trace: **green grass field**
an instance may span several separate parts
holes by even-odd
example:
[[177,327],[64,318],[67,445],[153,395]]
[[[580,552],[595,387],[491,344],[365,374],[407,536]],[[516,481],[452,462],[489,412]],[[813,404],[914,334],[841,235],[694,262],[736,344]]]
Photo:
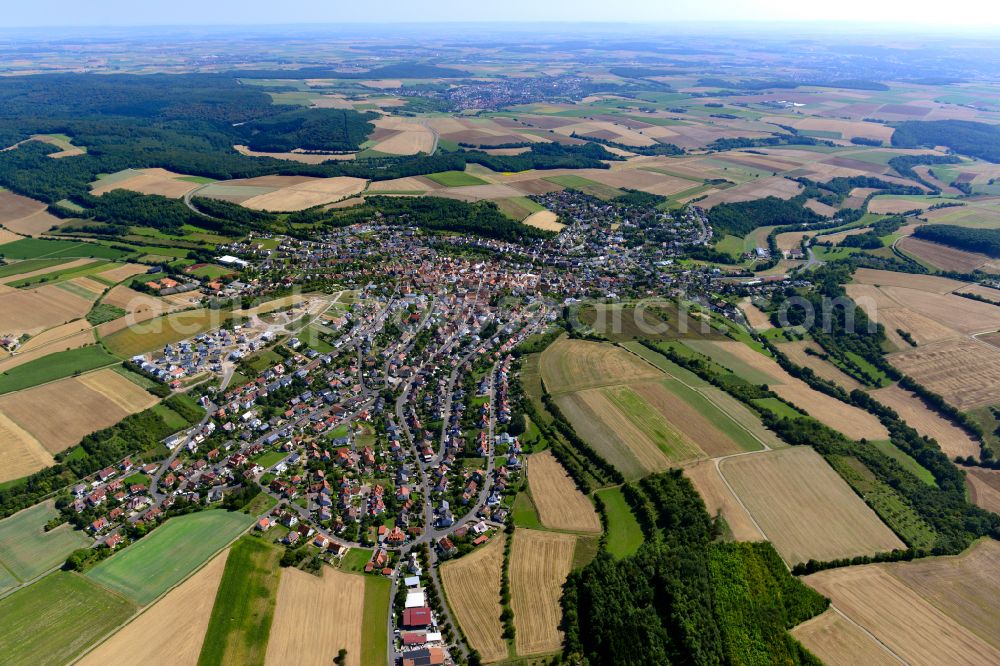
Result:
[[619,558],[627,557],[635,553],[644,541],[643,533],[636,519],[624,497],[619,487],[613,487],[600,490],[595,493],[604,503],[608,523],[607,532],[607,548],[609,553]]
[[753,367],[749,364],[723,348],[712,344],[696,340],[687,340],[682,343],[697,352],[709,357],[717,363],[727,368],[753,384],[774,384],[778,378],[772,376]]
[[77,349],[54,353],[28,362],[0,374],[0,394],[21,390],[70,376],[77,372],[84,372],[116,363],[118,359],[110,355],[101,346],[91,345]]
[[363,572],[366,564],[370,561],[373,554],[373,550],[362,548],[351,548],[346,555],[344,555],[341,561],[340,567],[345,571],[358,573]]
[[516,497],[512,509],[512,518],[516,527],[541,530],[545,529],[541,522],[534,504],[529,494],[525,492],[521,492]]
[[265,468],[269,468],[289,455],[287,453],[279,451],[267,451],[252,460]]
[[103,341],[110,351],[121,358],[128,358],[134,355],[161,348],[165,345],[189,338],[219,326],[230,318],[230,313],[221,310],[197,309],[163,316],[129,327],[105,337]]
[[893,444],[890,440],[872,442],[872,444],[884,454],[900,463],[906,470],[914,474],[915,476],[928,485],[937,486],[936,480],[931,472],[925,468],[916,460]]
[[198,662],[199,666],[209,666],[219,664],[263,664],[275,607],[281,569],[278,565],[282,550],[260,538],[246,536],[235,543],[229,553]]
[[233,274],[234,270],[213,264],[208,264],[195,269],[186,271],[191,275],[202,278],[207,278],[214,279]]
[[624,194],[622,190],[580,176],[572,175],[564,175],[544,178],[547,181],[568,188],[574,189],[598,198],[609,200]]
[[137,607],[128,599],[105,589],[83,576],[73,573],[58,571],[0,600],[0,616],[3,620],[3,629],[0,633],[0,663],[39,666],[65,664],[129,618]]
[[360,658],[361,666],[385,666],[388,645],[387,640],[386,627],[390,610],[390,602],[391,582],[388,578],[370,576],[366,578],[362,633],[362,648]]
[[94,567],[86,575],[104,586],[127,595],[142,605],[148,604],[190,574],[253,522],[253,518],[243,513],[209,510],[170,519],[151,534]]
[[462,187],[488,184],[487,181],[465,172],[459,171],[448,171],[428,175],[425,177],[445,187]]
[[780,418],[800,418],[803,414],[787,404],[776,398],[759,398],[752,401],[755,405],[771,411]]
[[51,258],[49,259],[31,259],[15,262],[0,266],[0,278],[9,277],[38,270],[41,270],[69,262],[69,259],[57,258]]
[[85,547],[92,541],[82,533],[66,524],[48,532],[43,529],[47,522],[58,515],[51,500],[29,508],[0,521],[0,563],[21,582],[25,582],[63,563],[68,555],[75,549]]
[[3,245],[3,255],[9,259],[30,259],[84,257],[111,259],[118,259],[131,254],[107,246],[94,243],[29,238]]

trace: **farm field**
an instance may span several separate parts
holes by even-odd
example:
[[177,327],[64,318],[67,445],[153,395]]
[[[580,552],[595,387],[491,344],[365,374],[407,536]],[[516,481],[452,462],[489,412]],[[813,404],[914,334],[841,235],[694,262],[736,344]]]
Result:
[[860,663],[872,666],[896,666],[901,662],[861,629],[834,609],[829,609],[822,614],[793,628],[790,633],[828,666],[853,666]]
[[[12,440],[27,449],[34,449],[35,441],[50,453],[55,454],[77,443],[86,435],[110,426],[129,415],[143,410],[156,403],[156,398],[109,368],[96,372],[63,379],[22,391],[0,396],[0,408],[6,419],[14,423],[17,429],[27,434]],[[43,412],[37,408],[41,403],[47,406]]]
[[164,169],[154,168],[147,169],[129,169],[100,178],[91,185],[91,195],[99,196],[116,189],[123,189],[149,195],[158,195],[170,198],[180,198],[199,187],[199,183],[181,174],[174,173]]
[[155,666],[194,666],[197,662],[208,625],[217,589],[220,583],[228,554],[227,550],[214,557],[210,562],[132,621],[84,656],[79,662],[80,666],[100,666],[114,662],[126,653],[134,662]]
[[215,182],[200,188],[195,196],[229,201],[251,209],[278,212],[293,212],[319,205],[334,202],[357,194],[364,190],[366,183],[363,179],[348,177],[316,178],[304,176],[287,176],[274,175]]
[[765,331],[774,328],[770,322],[769,315],[761,310],[747,297],[741,301],[740,307],[749,324],[757,331]]
[[53,464],[54,459],[51,453],[32,435],[0,411],[0,452],[3,456],[5,463],[0,473],[0,482],[8,481],[21,478]]
[[609,553],[620,558],[629,556],[635,553],[645,540],[641,528],[619,487],[599,490],[594,494],[603,501],[608,522],[608,534],[607,541]]
[[55,285],[44,285],[36,288],[26,289],[0,288],[0,329],[4,334],[19,337],[25,334],[34,335],[51,328],[85,316],[90,310],[96,296],[89,294],[82,296]]
[[875,416],[810,388],[805,382],[791,377],[772,359],[737,341],[716,342],[712,341],[685,341],[684,344],[704,354],[748,380],[766,384],[776,393],[825,424],[842,432],[853,439],[866,439],[873,440],[888,439],[888,432]]
[[527,475],[531,496],[542,523],[548,528],[561,530],[598,533],[602,530],[600,520],[592,504],[577,488],[562,466],[548,450],[527,457]]
[[[754,415],[717,391],[709,391],[697,377],[688,384],[690,374],[638,344],[629,343],[633,353],[607,344],[560,340],[543,353],[540,366],[545,384],[553,393],[559,407],[577,431],[628,478],[633,479],[670,466],[700,458],[726,455],[764,448],[762,442],[775,441]],[[568,385],[570,392],[560,392]]]
[[561,616],[560,599],[563,585],[570,571],[577,537],[571,535],[520,529],[514,533],[510,569],[511,591],[511,605],[514,615],[516,653],[522,656],[551,652],[559,649],[562,639],[562,633],[558,627]]
[[559,222],[556,214],[550,211],[545,210],[533,213],[523,220],[523,224],[547,231],[561,232],[565,225]]
[[252,523],[252,518],[244,514],[219,510],[210,510],[173,518],[144,538],[91,569],[86,576],[104,586],[128,596],[141,605],[150,603],[196,569]]
[[116,363],[118,359],[110,355],[97,345],[90,345],[84,347],[50,354],[7,370],[0,378],[0,395],[13,392],[20,391],[65,378],[75,374],[85,372]]
[[388,647],[385,628],[391,609],[391,582],[383,577],[366,577],[365,582],[365,593],[364,614],[362,624],[361,653],[361,666],[382,666],[385,660]]
[[58,515],[52,499],[18,512],[0,522],[0,565],[22,582],[30,580],[62,564],[73,550],[88,546],[92,541],[82,532],[74,529],[66,523],[46,533],[43,528],[47,522]]
[[963,431],[927,407],[916,395],[897,386],[893,385],[873,391],[871,395],[880,402],[896,411],[905,422],[923,435],[937,440],[943,452],[951,459],[957,456],[978,458],[980,453],[979,443]]
[[81,241],[56,240],[29,238],[10,243],[4,245],[4,256],[8,259],[76,258],[84,258],[119,259],[129,254],[124,251],[115,249],[106,245]]
[[1000,513],[1000,470],[990,470],[972,467],[966,467],[966,484],[969,489],[970,501],[980,507],[995,513]]
[[837,609],[873,635],[903,660],[914,664],[955,663],[976,664],[996,662],[1000,657],[1000,639],[995,630],[998,619],[994,602],[1000,589],[996,573],[1000,557],[1000,544],[987,539],[981,541],[959,556],[934,558],[905,563],[869,565],[828,570],[805,577],[803,581],[832,600]]
[[473,649],[477,650],[485,662],[501,661],[508,656],[508,645],[502,637],[503,627],[499,618],[501,613],[500,594],[505,534],[496,535],[485,545],[455,561],[447,562],[440,567],[440,574],[449,605]]
[[159,348],[217,327],[229,319],[229,313],[218,310],[198,309],[189,311],[179,312],[158,317],[107,335],[103,340],[110,351],[120,357],[125,358]]
[[281,549],[261,539],[245,536],[232,546],[218,589],[198,663],[207,666],[218,664],[261,664],[265,658],[274,612],[281,570],[278,566]]
[[105,589],[83,576],[67,572],[59,571],[45,577],[39,581],[0,600],[0,617],[4,617],[4,631],[0,633],[0,662],[7,664],[58,665],[67,663],[96,641],[130,617],[136,609],[135,604],[127,598]]
[[978,407],[995,404],[997,400],[995,388],[1000,380],[1000,348],[971,338],[954,338],[889,355],[890,362],[902,372],[910,376],[930,390],[940,395],[958,409],[965,411]]
[[897,247],[907,254],[912,256],[922,263],[928,264],[940,270],[968,273],[978,270],[990,273],[1000,273],[1000,262],[985,254],[970,252],[909,236],[901,239],[897,242]]
[[430,174],[425,177],[444,187],[460,187],[486,185],[486,181],[472,174],[460,171],[450,171],[433,174]]
[[692,483],[705,503],[706,509],[711,516],[721,515],[725,520],[733,539],[739,541],[758,541],[766,539],[746,509],[723,479],[718,468],[718,460],[701,460],[685,467],[684,474]]
[[315,576],[290,567],[282,572],[277,594],[277,600],[264,663],[277,665],[293,663],[303,666],[326,666],[342,647],[347,650],[347,660],[343,666],[359,666],[360,662],[363,610],[365,598],[365,577],[344,573],[330,567],[323,567],[322,576]]
[[834,364],[819,357],[806,352],[807,349],[818,353],[824,353],[821,347],[811,341],[794,341],[779,344],[778,349],[782,352],[795,364],[812,369],[819,377],[833,382],[848,391],[859,389],[863,390],[864,386],[858,381],[841,370]]
[[616,384],[626,384],[635,381],[657,379],[663,375],[660,371],[624,350],[605,344],[561,338],[546,349],[541,355],[540,368],[547,390],[554,395],[561,393]]
[[[814,559],[822,561],[905,548],[903,544],[819,454],[810,448],[794,447],[785,449],[727,459],[720,463],[720,472],[763,532],[786,562],[793,564]],[[837,511],[831,512],[829,507],[837,507]]]

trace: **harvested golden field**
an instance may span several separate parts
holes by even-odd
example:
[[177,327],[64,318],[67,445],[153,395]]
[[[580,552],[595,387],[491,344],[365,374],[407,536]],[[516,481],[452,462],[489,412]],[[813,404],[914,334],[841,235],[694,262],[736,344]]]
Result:
[[[285,160],[314,165],[329,161],[348,161],[356,158],[356,153],[334,154],[322,154],[299,152],[287,152],[279,153],[254,151],[243,145],[234,145],[233,148],[240,154],[253,157],[264,157]],[[349,102],[344,108],[352,108]],[[313,106],[321,106],[318,103]]]
[[84,374],[78,378],[81,384],[103,395],[120,408],[129,413],[135,413],[148,408],[157,402],[154,396],[120,374],[111,369],[104,369],[96,372]]
[[888,439],[888,432],[875,416],[865,411],[812,389],[803,381],[792,377],[780,367],[776,361],[737,341],[696,341],[688,344],[700,352],[708,354],[718,362],[754,382],[765,383],[776,393],[828,426],[838,430],[850,438],[874,440]]
[[594,170],[598,173],[589,174],[588,178],[612,187],[634,189],[663,196],[669,196],[688,189],[692,188],[692,181],[686,179],[646,170],[639,168],[619,168],[607,170]]
[[0,482],[21,478],[53,464],[54,460],[51,454],[36,438],[13,421],[0,409],[0,453],[4,462],[0,470]]
[[10,228],[10,223],[20,220],[46,209],[46,204],[14,193],[7,190],[0,190],[0,225]]
[[886,142],[891,138],[894,128],[883,124],[876,123],[817,118],[805,118],[794,123],[796,129],[807,131],[835,132],[840,133],[843,139],[849,139],[857,137],[861,137],[880,140]]
[[418,153],[431,153],[436,143],[436,139],[433,131],[419,120],[394,117],[384,117],[373,121],[377,128],[388,131],[388,137],[378,141],[371,146],[372,150],[379,152],[400,155],[414,155]]
[[516,632],[515,649],[520,656],[553,652],[560,648],[562,641],[562,632],[558,629],[562,614],[560,604],[563,585],[571,569],[577,537],[571,535],[524,529],[518,529],[514,534],[510,565],[511,601]]
[[548,450],[527,457],[527,474],[531,496],[543,524],[548,528],[562,530],[599,533],[602,529],[599,517],[592,503],[580,491],[562,466]]
[[798,251],[803,237],[811,238],[816,235],[816,231],[807,231],[803,232],[785,232],[778,235],[774,238],[780,251],[786,252],[794,250]]
[[810,199],[806,202],[805,207],[824,217],[833,217],[837,212],[838,209],[814,199]]
[[555,213],[546,210],[533,213],[522,221],[526,225],[548,231],[560,232],[566,226],[558,221],[558,217]]
[[324,566],[320,577],[292,568],[285,569],[281,575],[273,621],[267,646],[265,664],[296,664],[300,666],[328,666],[341,648],[347,650],[346,666],[358,666],[360,661],[365,589],[365,577],[342,572],[331,567]]
[[1,245],[19,240],[23,237],[4,228],[0,228],[0,245]]
[[902,659],[911,664],[983,664],[1000,662],[1000,635],[995,631],[999,620],[995,601],[1000,591],[997,542],[984,540],[962,555],[902,563],[869,565],[828,570],[802,578],[804,582],[831,599],[835,607],[867,631]]
[[801,184],[780,176],[755,179],[743,184],[713,193],[697,204],[705,208],[710,208],[721,203],[734,203],[772,196],[783,199],[789,199],[797,195],[802,188]]
[[[88,375],[67,378],[21,391],[0,396],[0,411],[35,438],[50,452],[54,454],[78,443],[83,436],[114,424],[126,416],[156,403],[148,392],[107,368],[97,372],[100,377],[91,379]],[[139,409],[126,409],[121,405],[130,405]],[[109,372],[114,378],[106,377]]]
[[11,231],[28,236],[38,236],[50,232],[53,227],[58,227],[68,222],[68,220],[56,217],[46,210],[41,211],[16,220],[4,223],[4,226]]
[[90,310],[91,302],[54,285],[46,285],[32,289],[21,289],[0,294],[0,332],[16,336],[26,333],[34,334],[84,316]]
[[760,541],[766,539],[754,522],[750,515],[721,477],[715,460],[702,460],[685,467],[684,474],[692,483],[704,501],[708,512],[712,517],[721,513],[731,531],[733,539],[739,541]]
[[851,229],[834,233],[826,234],[817,234],[818,239],[819,241],[828,242],[837,245],[847,238],[847,237],[868,232],[871,229],[868,227],[861,227],[857,228]]
[[899,214],[918,209],[925,209],[930,204],[918,199],[907,198],[902,196],[883,195],[874,197],[869,203],[868,210],[870,213],[881,214]]
[[124,655],[128,655],[128,662],[155,666],[196,666],[228,555],[227,548],[188,579],[169,592],[152,606],[86,655],[78,663],[82,666],[102,666],[121,662]]
[[848,294],[865,312],[870,319],[884,326],[888,339],[899,349],[909,349],[911,345],[902,338],[897,329],[909,333],[919,346],[961,336],[958,331],[899,304],[880,289],[872,285],[848,284],[846,288]]
[[127,263],[102,272],[98,276],[106,280],[114,282],[120,282],[130,277],[144,273],[148,270],[148,266],[137,264]]
[[929,275],[920,275],[864,268],[858,268],[853,276],[855,283],[875,285],[882,287],[901,287],[940,294],[945,294],[967,286],[969,284],[957,280]]
[[158,195],[170,198],[180,198],[189,192],[198,188],[204,183],[181,179],[185,176],[159,168],[150,168],[120,173],[123,178],[113,177],[99,180],[92,184],[91,194],[99,196],[116,189],[123,189],[149,195]]
[[579,122],[574,120],[571,124],[554,128],[555,133],[568,137],[575,133],[583,138],[591,137],[608,140],[631,146],[651,146],[657,143],[655,139],[644,134],[640,131],[630,129],[626,126],[607,121],[587,121]]
[[547,389],[553,394],[609,385],[629,383],[637,380],[656,379],[663,375],[660,371],[627,351],[611,345],[570,339],[563,337],[546,349],[542,354],[540,363],[541,373]]
[[811,341],[795,341],[780,344],[778,348],[795,364],[810,368],[821,378],[834,382],[848,391],[864,388],[862,384],[842,371],[832,363],[816,356],[806,353],[807,349],[823,354],[823,349]]
[[836,609],[829,609],[820,615],[792,629],[790,633],[823,662],[830,666],[854,666],[859,663],[868,666],[896,666],[901,662],[862,629],[843,616]]
[[941,270],[970,273],[977,269],[981,269],[987,272],[997,272],[994,259],[984,254],[965,251],[909,236],[901,239],[897,242],[897,247],[920,261]]
[[720,472],[784,560],[791,565],[811,559],[828,560],[887,551],[906,547],[818,453],[807,447],[793,447],[784,449],[727,458],[719,463]]
[[[49,329],[31,338],[18,349],[20,353],[26,352],[34,349],[51,345],[63,341],[76,335],[82,332],[91,331],[91,326],[85,319],[81,319]],[[63,347],[57,347],[59,350]]]
[[971,456],[978,459],[980,451],[979,444],[962,430],[949,422],[930,409],[914,394],[901,388],[897,384],[870,392],[873,398],[897,412],[906,424],[917,430],[920,434],[937,440],[942,450],[949,458]]
[[500,661],[508,656],[507,642],[502,638],[503,627],[499,619],[501,613],[500,594],[505,535],[499,532],[485,545],[455,561],[444,563],[439,570],[448,604],[473,648],[479,652],[484,662]]
[[101,295],[108,287],[100,282],[84,275],[83,277],[72,278],[66,282],[82,289],[92,295],[95,299]]
[[753,304],[750,298],[746,297],[740,303],[740,308],[750,325],[757,331],[764,331],[773,328],[768,314],[760,310],[757,306]]
[[975,505],[990,511],[1000,514],[1000,470],[991,470],[975,467],[963,467],[966,474],[966,485],[969,490],[970,499]]
[[243,206],[251,209],[278,212],[292,212],[331,202],[357,194],[364,190],[366,183],[364,179],[348,177],[332,177],[334,178],[312,179],[306,182],[291,185],[272,192],[254,196],[242,202]]
[[890,362],[901,371],[910,376],[932,391],[939,394],[958,409],[967,410],[980,406],[997,404],[997,388],[1000,383],[1000,348],[969,338],[956,338],[909,349],[889,356]]

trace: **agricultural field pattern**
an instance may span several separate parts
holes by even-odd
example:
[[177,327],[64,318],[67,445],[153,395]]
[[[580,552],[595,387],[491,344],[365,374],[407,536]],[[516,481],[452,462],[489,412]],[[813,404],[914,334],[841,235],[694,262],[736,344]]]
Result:
[[216,4],[109,1],[85,8],[59,0],[6,8],[0,31],[0,665],[399,666],[1000,664],[1000,14],[992,7],[830,7],[747,3],[509,3],[496,7],[390,0],[374,8],[309,1],[283,8],[248,0],[237,15]]

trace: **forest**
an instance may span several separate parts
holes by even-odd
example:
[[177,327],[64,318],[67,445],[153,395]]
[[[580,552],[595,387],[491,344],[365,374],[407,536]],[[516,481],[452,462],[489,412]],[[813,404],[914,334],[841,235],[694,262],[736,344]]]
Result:
[[751,201],[718,204],[708,212],[708,220],[718,236],[728,234],[743,237],[758,227],[776,225],[790,225],[814,223],[823,220],[821,216],[804,207],[799,199],[785,200],[771,196]]
[[919,226],[913,233],[915,237],[925,240],[972,252],[985,254],[994,258],[1000,257],[1000,230],[992,229],[977,229],[953,225],[934,224]]
[[604,551],[581,571],[571,573],[563,592],[565,655],[570,662],[585,658],[591,664],[750,664],[754,663],[815,664],[821,663],[787,633],[788,629],[826,610],[827,600],[791,576],[769,543],[735,543],[720,541],[721,522],[711,520],[698,493],[679,470],[672,470],[623,486],[623,492],[646,535],[646,542],[635,555],[619,560]]
[[939,120],[935,121],[907,121],[897,124],[891,140],[893,146],[903,148],[947,146],[956,152],[975,157],[994,163],[1000,163],[1000,126],[980,122],[959,120]]

